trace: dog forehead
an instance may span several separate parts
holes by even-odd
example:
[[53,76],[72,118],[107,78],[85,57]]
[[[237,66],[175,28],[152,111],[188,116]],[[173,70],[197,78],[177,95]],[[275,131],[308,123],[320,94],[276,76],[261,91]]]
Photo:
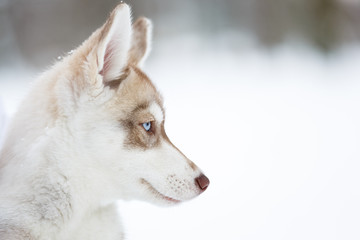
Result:
[[150,102],[154,100],[162,104],[162,98],[158,91],[153,83],[145,73],[136,67],[130,66],[128,75],[125,81],[120,84],[119,98],[125,99],[123,98],[135,99],[138,101],[146,102]]
[[130,118],[144,118],[144,115],[147,115],[146,112],[152,115],[155,120],[161,122],[164,118],[163,99],[161,95],[157,90],[155,86],[145,73],[144,73],[139,69],[134,67],[130,67],[129,74],[125,80],[121,82],[119,86],[115,96],[109,103],[109,104],[114,111],[113,112],[119,119]]

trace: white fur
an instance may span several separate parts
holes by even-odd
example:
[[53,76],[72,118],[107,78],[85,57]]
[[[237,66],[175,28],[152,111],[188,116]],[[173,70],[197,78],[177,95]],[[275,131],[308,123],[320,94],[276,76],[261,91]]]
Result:
[[[45,73],[35,82],[32,89],[21,105],[10,126],[0,157],[0,239],[63,240],[90,239],[124,239],[117,212],[116,199],[139,199],[162,205],[170,205],[194,198],[202,192],[195,180],[201,173],[188,159],[165,138],[159,136],[159,145],[146,149],[125,145],[130,133],[122,123],[133,107],[146,101],[151,104],[142,114],[153,116],[158,128],[165,117],[154,90],[146,82],[140,86],[144,92],[137,92],[137,86],[144,81],[137,80],[133,69],[121,83],[118,89],[106,86],[106,80],[116,77],[125,67],[130,41],[130,10],[127,5],[120,4],[113,13],[115,17],[110,30],[103,40],[98,37],[101,29],[95,32],[84,44]],[[110,58],[109,67],[103,77],[98,71],[105,63],[98,60],[104,57],[104,49],[114,36],[116,40],[121,38],[117,46],[116,56]],[[142,134],[147,134],[137,123],[135,127]]]
[[162,122],[164,119],[163,111],[161,110],[160,106],[156,103],[152,103],[149,108],[149,111],[154,117],[157,122]]
[[128,6],[124,4],[116,10],[118,12],[113,20],[113,23],[108,34],[104,40],[102,45],[99,49],[97,53],[99,65],[98,71],[103,71],[104,80],[107,81],[115,79],[121,75],[121,71],[127,62],[127,53],[131,46],[130,42],[131,36],[131,21],[130,10]]

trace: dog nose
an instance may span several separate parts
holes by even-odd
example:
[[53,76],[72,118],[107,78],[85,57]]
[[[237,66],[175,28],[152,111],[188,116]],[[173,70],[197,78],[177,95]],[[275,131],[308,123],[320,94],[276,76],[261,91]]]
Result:
[[208,178],[203,174],[200,175],[200,176],[195,179],[195,180],[202,191],[205,191],[209,185],[210,182]]

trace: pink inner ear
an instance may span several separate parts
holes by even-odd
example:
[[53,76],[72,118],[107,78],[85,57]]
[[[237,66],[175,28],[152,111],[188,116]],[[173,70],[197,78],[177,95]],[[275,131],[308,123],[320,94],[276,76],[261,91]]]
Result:
[[111,40],[107,45],[104,57],[104,62],[103,69],[98,73],[101,74],[103,76],[105,76],[107,72],[111,69],[111,61],[114,55],[115,49],[115,41]]

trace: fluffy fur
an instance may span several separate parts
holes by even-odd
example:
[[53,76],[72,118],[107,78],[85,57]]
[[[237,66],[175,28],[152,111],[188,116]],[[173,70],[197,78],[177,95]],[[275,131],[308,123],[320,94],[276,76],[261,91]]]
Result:
[[[196,165],[189,160],[171,143],[164,130],[165,115],[162,98],[150,80],[139,68],[148,54],[151,34],[151,22],[143,17],[131,25],[130,8],[122,3],[115,8],[104,25],[93,33],[85,42],[70,55],[65,57],[39,78],[13,118],[0,155],[0,239],[62,240],[73,239],[124,239],[117,214],[116,199],[140,199],[160,205],[170,205],[194,198],[206,189],[209,182]],[[145,130],[144,123],[150,123],[150,128]]]

